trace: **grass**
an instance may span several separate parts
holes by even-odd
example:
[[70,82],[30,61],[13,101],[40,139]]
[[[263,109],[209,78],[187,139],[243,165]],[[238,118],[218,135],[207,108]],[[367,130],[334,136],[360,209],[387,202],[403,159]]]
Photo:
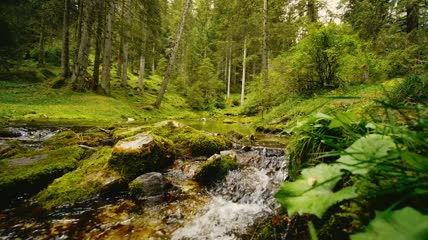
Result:
[[349,87],[346,91],[340,90],[327,91],[319,94],[311,98],[297,97],[292,97],[283,103],[271,109],[271,111],[266,114],[263,119],[259,119],[255,124],[262,125],[278,125],[284,128],[289,127],[303,117],[307,116],[312,113],[322,112],[327,113],[350,112],[356,115],[360,116],[368,114],[370,108],[374,106],[375,102],[374,100],[384,99],[386,98],[385,91],[389,91],[400,83],[402,79],[393,79],[381,83],[357,85]]
[[[129,87],[123,89],[119,85],[119,80],[115,75],[114,69],[112,72],[112,95],[109,97],[90,92],[78,93],[72,91],[67,87],[60,89],[52,89],[49,85],[49,79],[46,78],[42,81],[32,81],[28,79],[22,81],[19,79],[0,79],[0,119],[15,120],[34,120],[81,121],[114,122],[126,120],[129,118],[133,118],[137,120],[144,120],[174,118],[196,118],[198,114],[190,110],[184,98],[179,95],[172,93],[167,93],[160,109],[156,109],[152,106],[156,99],[159,87],[162,80],[160,76],[154,75],[145,80],[145,90],[143,94],[139,94],[136,89],[138,76],[129,72]],[[16,72],[23,71],[26,67],[20,67]],[[54,67],[53,73],[58,71]],[[35,67],[30,67],[34,72]]]

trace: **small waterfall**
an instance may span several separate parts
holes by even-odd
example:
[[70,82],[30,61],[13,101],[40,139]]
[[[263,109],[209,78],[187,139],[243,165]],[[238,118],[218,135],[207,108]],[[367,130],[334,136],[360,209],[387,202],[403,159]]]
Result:
[[205,207],[201,214],[189,222],[183,227],[175,231],[172,235],[172,240],[211,239],[240,239],[243,235],[248,234],[248,229],[271,214],[278,206],[273,197],[280,184],[287,177],[286,163],[283,150],[259,147],[249,152],[237,152],[238,159],[244,167],[239,170],[229,172],[225,180],[209,190],[211,200]]

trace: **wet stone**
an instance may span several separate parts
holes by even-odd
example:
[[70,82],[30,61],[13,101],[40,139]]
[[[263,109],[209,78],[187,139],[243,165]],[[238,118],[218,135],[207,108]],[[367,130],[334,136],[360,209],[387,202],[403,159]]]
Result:
[[149,172],[151,173],[146,173],[138,177],[129,184],[130,194],[139,199],[156,199],[156,197],[164,194],[167,190],[171,188],[171,184],[167,180],[161,173],[155,172]]

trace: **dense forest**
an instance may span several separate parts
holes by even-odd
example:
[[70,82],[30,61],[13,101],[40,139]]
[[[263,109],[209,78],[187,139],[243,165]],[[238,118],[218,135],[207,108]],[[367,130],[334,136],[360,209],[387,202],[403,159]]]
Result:
[[[29,213],[43,208],[43,217],[49,219],[55,211],[77,211],[79,204],[92,203],[95,196],[105,200],[104,192],[126,193],[117,208],[96,205],[89,211],[98,211],[97,220],[110,228],[92,232],[63,224],[63,230],[53,229],[32,237],[46,239],[64,234],[72,238],[93,239],[116,239],[137,230],[132,239],[307,239],[428,239],[428,109],[428,1],[421,0],[67,0],[1,0],[0,6],[0,194],[6,198],[0,204],[0,239],[31,238],[30,232],[47,225],[24,222],[20,230],[7,229],[23,219],[13,213],[24,205]],[[246,172],[254,159],[262,161],[246,179],[266,188],[253,200],[248,200],[249,193],[240,193],[248,186],[246,182],[233,187],[228,186]],[[210,206],[220,212],[224,209],[214,204],[219,193],[235,208],[241,215],[210,217]],[[152,191],[168,195],[156,211],[145,200]],[[178,212],[193,212],[172,223],[165,220],[154,223],[149,221]],[[153,173],[148,181],[165,181],[157,187],[142,184],[145,174]],[[175,211],[169,204],[175,201],[189,207]],[[185,172],[179,177],[170,174],[195,168],[192,173]],[[262,173],[270,180],[265,183],[255,177]],[[226,226],[221,229],[210,221],[216,220]],[[198,226],[197,230],[185,226],[189,222]],[[28,134],[30,125],[38,137]],[[188,181],[194,182],[199,187],[189,188]],[[256,213],[257,203],[264,209]],[[249,192],[259,192],[255,185]],[[287,174],[278,180],[276,174]],[[151,211],[160,212],[154,218]],[[124,210],[129,216],[124,221]]]

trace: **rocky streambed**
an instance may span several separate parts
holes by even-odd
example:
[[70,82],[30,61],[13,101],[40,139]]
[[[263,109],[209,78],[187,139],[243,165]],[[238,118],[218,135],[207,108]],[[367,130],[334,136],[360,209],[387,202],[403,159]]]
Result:
[[[227,136],[198,131],[175,121],[167,121],[152,125],[110,129],[87,129],[83,132],[56,129],[35,148],[27,148],[19,153],[0,159],[0,188],[8,197],[0,211],[0,239],[205,239],[250,239],[263,221],[273,214],[277,206],[272,195],[287,176],[286,161],[282,148],[242,145],[236,133]],[[5,141],[2,146],[10,146],[10,142]],[[61,166],[52,167],[59,162]]]

